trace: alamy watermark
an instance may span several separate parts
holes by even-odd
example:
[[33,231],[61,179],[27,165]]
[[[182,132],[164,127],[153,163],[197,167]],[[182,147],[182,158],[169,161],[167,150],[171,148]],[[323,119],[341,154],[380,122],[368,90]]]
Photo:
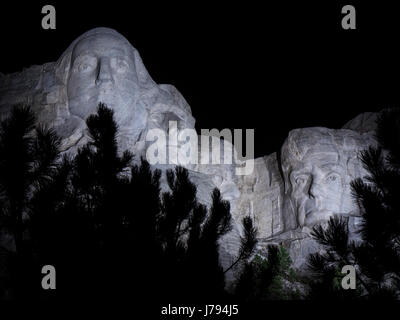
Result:
[[146,136],[146,142],[151,143],[146,151],[146,158],[149,163],[153,165],[157,164],[192,165],[222,164],[229,165],[235,165],[235,175],[250,175],[254,169],[254,129],[246,129],[245,144],[246,153],[243,157],[243,129],[234,129],[233,132],[229,129],[224,129],[220,131],[216,130],[201,129],[201,133],[199,137],[195,129],[186,128],[179,130],[177,125],[177,121],[169,121],[168,133],[159,128],[150,129]]
[[356,28],[356,10],[354,6],[350,5],[345,5],[342,9],[341,13],[346,15],[344,16],[343,16],[341,24],[343,29],[346,30],[355,30]]
[[50,29],[55,30],[56,28],[56,10],[54,6],[50,5],[46,5],[42,7],[41,13],[46,15],[42,18],[41,24],[43,29],[47,30]]
[[341,285],[344,290],[353,289],[353,290],[356,289],[356,270],[354,266],[352,265],[346,265],[342,267],[341,273],[346,275],[342,278]]
[[48,289],[55,290],[56,288],[56,271],[54,266],[50,265],[46,265],[42,267],[41,273],[44,274],[41,284],[43,289],[46,290],[50,290]]

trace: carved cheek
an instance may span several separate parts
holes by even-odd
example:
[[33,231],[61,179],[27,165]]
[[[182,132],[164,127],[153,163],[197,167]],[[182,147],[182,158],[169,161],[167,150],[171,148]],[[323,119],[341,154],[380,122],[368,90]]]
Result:
[[69,80],[68,87],[68,94],[74,96],[86,93],[87,88],[90,88],[95,86],[95,84],[96,76],[94,71],[86,73],[82,73],[74,72],[71,76]]
[[345,188],[343,178],[339,175],[341,174],[333,173],[335,174],[331,174],[326,177],[325,182],[326,188],[328,193],[336,193],[335,197],[337,197],[342,194]]
[[128,71],[124,73],[119,73],[115,72],[113,75],[116,83],[116,88],[122,88],[125,90],[131,89],[136,87],[136,78],[134,74],[130,71]]
[[110,65],[113,71],[118,74],[124,74],[128,73],[131,68],[130,64],[127,60],[129,59],[121,58],[114,57],[110,59]]

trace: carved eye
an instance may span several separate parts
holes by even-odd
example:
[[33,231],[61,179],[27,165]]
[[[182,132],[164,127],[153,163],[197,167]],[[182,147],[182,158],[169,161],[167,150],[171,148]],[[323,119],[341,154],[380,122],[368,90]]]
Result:
[[112,68],[116,70],[121,73],[122,73],[126,72],[129,68],[129,64],[125,59],[119,58],[113,58],[111,62]]
[[83,63],[79,65],[78,70],[81,72],[86,70],[90,67],[89,66],[87,63]]
[[331,183],[335,183],[339,182],[340,177],[335,173],[331,173],[333,174],[329,174],[326,179],[327,181],[327,182]]
[[123,60],[119,60],[118,63],[118,67],[121,68],[126,68],[128,67],[128,63],[127,62]]
[[91,71],[96,68],[96,60],[94,57],[90,57],[86,56],[87,57],[82,58],[77,61],[77,65],[76,70],[79,72],[86,72]]
[[302,185],[306,183],[307,181],[307,177],[305,176],[300,176],[295,178],[295,183],[299,185]]

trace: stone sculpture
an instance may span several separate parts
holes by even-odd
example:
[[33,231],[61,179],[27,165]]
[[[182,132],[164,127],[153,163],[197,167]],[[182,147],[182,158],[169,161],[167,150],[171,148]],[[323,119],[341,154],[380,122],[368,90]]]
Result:
[[[316,127],[312,128],[297,129],[290,132],[281,150],[282,168],[285,186],[285,193],[284,198],[287,226],[294,227],[311,227],[317,223],[329,220],[332,215],[356,215],[358,210],[351,196],[350,183],[354,179],[365,175],[358,153],[373,143],[372,138],[368,139],[351,130],[336,130]],[[290,219],[296,219],[294,223]]]
[[[251,215],[259,231],[259,248],[272,243],[285,245],[289,249],[296,268],[303,268],[307,253],[318,250],[310,237],[311,227],[318,223],[324,223],[334,214],[350,216],[354,227],[357,222],[358,209],[351,198],[350,181],[365,174],[357,157],[359,151],[374,143],[373,132],[375,115],[369,113],[360,116],[346,124],[346,129],[308,128],[292,130],[279,152],[254,160],[254,171],[248,176],[235,176],[232,165],[188,165],[192,181],[198,186],[198,199],[209,206],[211,190],[215,187],[220,188],[223,197],[231,202],[234,230],[221,241],[221,258],[223,266],[228,266],[239,249],[241,229],[240,222],[244,216]],[[106,28],[97,28],[87,32],[74,41],[56,62],[28,68],[19,73],[0,75],[0,118],[5,117],[15,103],[29,104],[37,115],[39,122],[54,128],[62,138],[63,151],[73,153],[88,140],[85,119],[95,111],[100,101],[113,109],[120,130],[118,141],[120,150],[131,150],[138,159],[145,154],[146,148],[145,134],[152,128],[160,128],[166,131],[170,120],[177,121],[178,129],[194,128],[195,121],[191,114],[191,109],[180,93],[172,85],[160,85],[154,82],[148,73],[136,49],[117,31]],[[167,185],[164,179],[161,187],[166,191]],[[166,165],[163,169],[173,167]]]
[[38,117],[39,122],[54,127],[63,140],[63,149],[72,151],[85,142],[85,120],[90,114],[95,112],[99,102],[102,102],[114,110],[116,120],[120,128],[119,143],[121,149],[129,149],[139,153],[144,146],[144,135],[146,130],[155,127],[166,129],[169,120],[177,120],[179,127],[194,128],[194,122],[189,105],[178,91],[172,85],[158,85],[153,81],[145,68],[138,52],[123,36],[114,30],[106,28],[96,28],[85,33],[76,39],[61,56],[57,62],[29,68],[20,73],[0,77],[0,115],[5,115],[15,103],[23,103],[31,105]]

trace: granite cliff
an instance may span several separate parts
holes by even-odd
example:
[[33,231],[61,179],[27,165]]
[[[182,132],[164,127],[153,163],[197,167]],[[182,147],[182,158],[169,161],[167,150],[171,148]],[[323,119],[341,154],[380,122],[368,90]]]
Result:
[[[351,197],[350,183],[353,179],[366,175],[358,158],[358,152],[375,143],[373,136],[376,114],[365,113],[348,122],[342,129],[332,129],[317,127],[291,130],[281,149],[274,153],[254,160],[254,170],[248,175],[235,175],[234,164],[186,164],[193,182],[198,186],[198,198],[202,202],[209,205],[212,188],[218,187],[225,199],[230,201],[234,225],[233,231],[221,240],[221,255],[223,265],[228,266],[238,251],[241,231],[240,222],[243,216],[251,215],[259,231],[259,249],[269,244],[282,244],[289,250],[296,268],[304,270],[307,254],[319,249],[310,237],[310,231],[315,224],[324,223],[333,215],[344,215],[349,217],[352,229],[356,228],[358,221],[358,209]],[[176,88],[170,85],[155,83],[147,72],[138,52],[124,37],[114,30],[103,28],[97,28],[83,34],[71,44],[57,61],[27,68],[21,72],[5,75],[0,74],[0,118],[6,117],[12,106],[18,103],[30,104],[37,116],[39,122],[55,129],[62,138],[63,152],[73,153],[88,140],[85,119],[95,111],[99,102],[105,103],[113,110],[120,129],[118,140],[120,149],[133,151],[136,161],[145,155],[149,144],[145,137],[149,131],[156,128],[168,132],[169,121],[176,121],[178,130],[193,129],[195,122],[189,105]],[[175,165],[155,165],[164,170]],[[235,148],[225,140],[224,145],[230,150]],[[163,188],[168,188],[164,179]]]

